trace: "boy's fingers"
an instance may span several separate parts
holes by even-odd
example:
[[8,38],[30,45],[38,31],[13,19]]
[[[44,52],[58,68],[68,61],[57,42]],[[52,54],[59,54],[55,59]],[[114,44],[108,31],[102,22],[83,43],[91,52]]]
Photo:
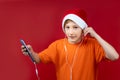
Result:
[[28,55],[28,53],[25,47],[23,46],[21,46],[21,50],[24,55]]
[[28,52],[23,52],[23,53],[26,57],[28,54]]
[[28,55],[28,53],[26,49],[23,49],[21,50],[24,55]]
[[[28,52],[26,48],[22,45],[21,48],[21,50],[24,55],[28,55]],[[27,45],[27,47],[30,51],[31,50],[31,46],[29,45]]]

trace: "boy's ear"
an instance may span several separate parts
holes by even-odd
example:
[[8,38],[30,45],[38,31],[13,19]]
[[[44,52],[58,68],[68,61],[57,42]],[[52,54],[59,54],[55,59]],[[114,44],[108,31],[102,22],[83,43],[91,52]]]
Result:
[[83,29],[82,32],[82,36],[84,37],[89,36],[91,35],[88,34],[85,36],[84,34],[84,30],[86,29]]
[[82,29],[82,36],[84,36],[84,29]]
[[82,40],[85,36],[84,35],[84,31],[82,29],[82,35],[81,33]]
[[82,35],[81,36],[82,40],[85,38],[83,29],[82,31]]

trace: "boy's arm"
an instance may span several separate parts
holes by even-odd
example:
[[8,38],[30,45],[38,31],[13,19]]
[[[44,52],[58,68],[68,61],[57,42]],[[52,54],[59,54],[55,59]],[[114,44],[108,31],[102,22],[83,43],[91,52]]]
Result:
[[[40,58],[38,54],[39,53],[34,52],[34,51],[31,45],[27,45],[27,46],[31,53],[36,63],[39,63],[40,62]],[[21,46],[21,51],[22,51],[24,55],[28,55],[28,52],[26,52],[26,48],[23,47],[25,46]]]
[[89,27],[85,29],[84,30],[84,35],[85,37],[88,33],[98,41],[103,48],[106,54],[106,56],[105,54],[106,58],[110,59],[111,60],[117,60],[119,57],[118,53],[112,45],[111,45],[97,34],[93,29],[94,28]]

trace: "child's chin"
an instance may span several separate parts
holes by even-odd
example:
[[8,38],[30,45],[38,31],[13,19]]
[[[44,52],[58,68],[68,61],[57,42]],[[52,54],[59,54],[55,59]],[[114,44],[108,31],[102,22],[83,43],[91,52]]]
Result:
[[77,43],[77,41],[75,40],[69,40],[69,42],[73,44]]

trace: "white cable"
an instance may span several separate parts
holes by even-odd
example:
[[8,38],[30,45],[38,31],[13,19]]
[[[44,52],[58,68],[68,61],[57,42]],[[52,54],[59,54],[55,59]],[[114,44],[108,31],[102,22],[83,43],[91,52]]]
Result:
[[39,80],[40,80],[40,78],[38,74],[38,70],[37,67],[36,62],[34,62],[36,75],[38,79]]
[[78,46],[77,47],[75,51],[75,53],[73,57],[72,63],[71,65],[68,61],[68,52],[67,47],[64,40],[64,49],[66,53],[66,63],[69,67],[70,71],[70,80],[72,80],[72,74],[73,70],[72,70],[77,56],[79,47],[80,47],[83,41],[83,38],[82,40]]

